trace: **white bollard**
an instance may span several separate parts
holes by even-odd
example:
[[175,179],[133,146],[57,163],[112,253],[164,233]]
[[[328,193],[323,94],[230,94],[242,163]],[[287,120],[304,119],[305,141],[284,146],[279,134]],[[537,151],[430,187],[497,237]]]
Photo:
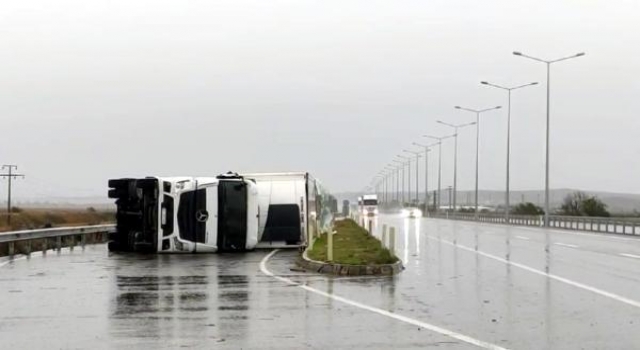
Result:
[[395,237],[396,239],[395,231],[395,227],[391,227],[390,229],[389,236],[389,245],[388,247],[389,251],[395,255]]
[[328,232],[327,235],[327,260],[329,261],[333,261],[333,232]]
[[381,240],[383,247],[386,247],[387,245],[386,234],[387,236],[387,226],[385,223],[382,228],[382,233]]

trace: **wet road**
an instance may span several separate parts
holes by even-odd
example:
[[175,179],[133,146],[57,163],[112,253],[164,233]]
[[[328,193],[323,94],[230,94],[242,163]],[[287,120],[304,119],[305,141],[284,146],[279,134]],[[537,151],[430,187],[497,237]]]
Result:
[[640,296],[640,240],[622,237],[429,219],[413,220],[381,215],[376,225],[388,224],[397,227],[397,255],[405,261],[406,270],[398,276],[374,278],[334,278],[292,271],[295,251],[261,251],[238,255],[180,255],[162,256],[110,255],[102,245],[74,251],[0,264],[0,337],[3,348],[179,348],[323,348],[413,349],[433,347],[458,349],[477,348],[552,349],[639,348]]

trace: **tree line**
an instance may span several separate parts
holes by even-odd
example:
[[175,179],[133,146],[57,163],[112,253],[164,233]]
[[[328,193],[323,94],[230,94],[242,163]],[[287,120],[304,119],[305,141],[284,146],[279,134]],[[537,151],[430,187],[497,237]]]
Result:
[[[596,196],[591,196],[583,192],[577,191],[567,195],[563,200],[562,204],[556,214],[570,216],[610,217],[611,215],[606,204]],[[518,215],[543,215],[544,211],[542,208],[530,202],[520,203],[512,208],[511,213]]]

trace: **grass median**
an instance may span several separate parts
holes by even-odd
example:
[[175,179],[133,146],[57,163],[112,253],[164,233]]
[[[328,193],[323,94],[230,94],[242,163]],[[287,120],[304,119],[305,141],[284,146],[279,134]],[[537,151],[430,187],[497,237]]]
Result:
[[[381,242],[369,234],[353,220],[348,219],[336,222],[336,234],[333,235],[333,263],[349,265],[393,264],[399,260],[393,255],[388,249],[382,246]],[[309,258],[313,260],[327,262],[327,235],[323,234],[314,242],[313,247],[308,253]]]

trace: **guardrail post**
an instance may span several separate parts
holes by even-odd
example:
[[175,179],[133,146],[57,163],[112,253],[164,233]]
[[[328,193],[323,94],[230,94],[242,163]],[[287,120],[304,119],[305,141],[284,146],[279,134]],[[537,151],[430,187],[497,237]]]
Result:
[[59,254],[61,252],[62,244],[62,237],[58,236],[57,238],[56,236],[56,250]]
[[369,219],[368,222],[368,229],[367,227],[369,234],[373,236],[373,223],[371,219]]
[[83,250],[85,249],[86,241],[86,234],[83,234],[81,237],[81,246]]
[[31,240],[26,240],[25,243],[25,248],[27,257],[30,257],[31,252],[31,248],[32,242]]
[[46,253],[48,249],[48,238],[44,238],[43,241],[42,246],[41,244],[42,250],[43,255],[46,255]]
[[8,242],[8,254],[11,259],[12,259],[15,253],[15,246],[14,242]]
[[389,251],[395,255],[395,242],[396,236],[395,231],[395,227],[390,227],[389,238],[389,245],[388,247]]

